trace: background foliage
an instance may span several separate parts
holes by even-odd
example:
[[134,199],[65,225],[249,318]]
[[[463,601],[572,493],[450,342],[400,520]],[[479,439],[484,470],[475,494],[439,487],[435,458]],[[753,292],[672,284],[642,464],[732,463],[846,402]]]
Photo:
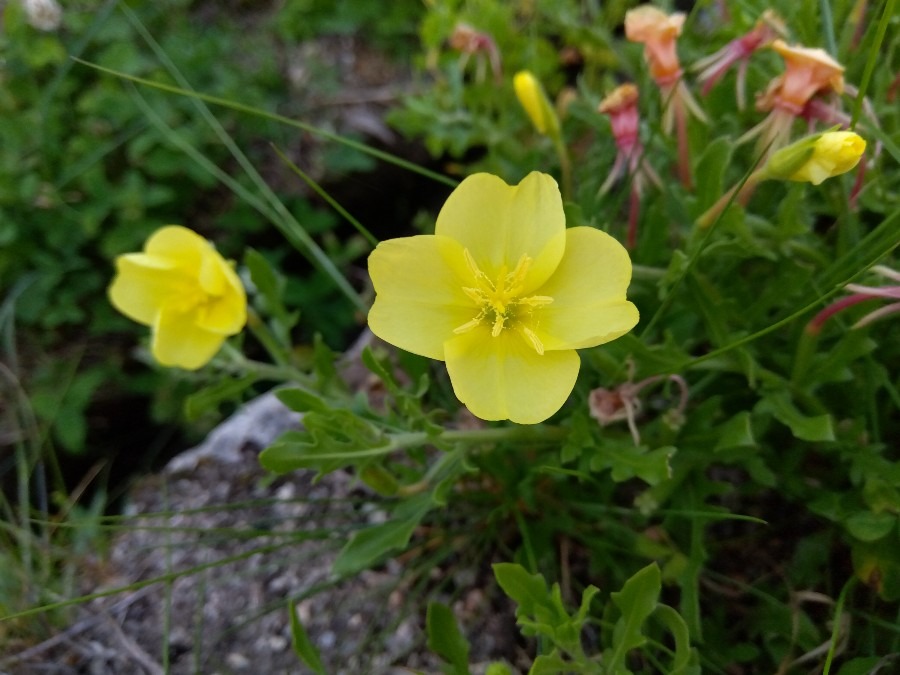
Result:
[[[854,176],[835,177],[820,186],[765,182],[746,206],[733,205],[710,230],[694,221],[752,168],[758,150],[735,139],[763,118],[753,107],[737,110],[731,73],[701,101],[710,121],[689,126],[695,191],[674,180],[677,144],[660,129],[662,103],[643,61],[641,47],[624,41],[620,30],[629,2],[431,0],[423,5],[397,4],[296,2],[252,18],[258,32],[245,30],[246,7],[220,13],[198,3],[132,3],[132,15],[111,3],[67,12],[63,31],[40,35],[23,21],[19,3],[7,3],[4,28],[0,140],[0,285],[4,292],[6,341],[42,439],[54,422],[55,441],[70,452],[83,451],[90,426],[83,413],[103,390],[171,392],[173,383],[123,370],[128,351],[107,349],[136,335],[100,300],[114,254],[138,249],[148,232],[169,221],[189,224],[242,262],[264,327],[241,345],[252,356],[279,353],[295,388],[279,395],[288,406],[305,414],[305,429],[285,435],[260,457],[271,471],[347,469],[382,498],[391,518],[353,534],[335,563],[336,575],[354,574],[419,544],[424,525],[430,529],[436,563],[453,564],[462,548],[493,568],[500,588],[517,603],[517,620],[534,656],[532,672],[824,672],[838,654],[841,674],[870,672],[900,652],[897,612],[900,589],[899,339],[896,319],[852,329],[873,303],[835,315],[817,335],[806,328],[814,313],[841,296],[847,282],[882,284],[869,270],[876,262],[896,268],[900,126],[895,77],[900,67],[895,2],[801,2],[780,8],[793,41],[826,48],[846,67],[845,80],[863,88],[878,121],[862,114],[857,130],[869,140],[868,167],[858,200],[850,200]],[[665,180],[644,193],[630,295],[643,316],[634,333],[582,354],[582,373],[568,405],[544,426],[477,425],[461,411],[442,369],[416,356],[365,350],[361,360],[380,383],[378,391],[347,391],[336,376],[338,354],[356,325],[355,309],[368,292],[357,278],[342,297],[333,274],[350,275],[367,245],[290,189],[273,188],[300,226],[336,265],[331,272],[305,260],[298,273],[293,250],[251,206],[258,186],[196,107],[196,97],[162,91],[67,60],[68,54],[131,76],[182,87],[140,32],[147,29],[196,90],[248,107],[302,117],[305,110],[285,91],[271,37],[288,42],[365,31],[377,46],[403,58],[399,40],[418,21],[421,50],[415,57],[415,90],[388,114],[394,129],[424,146],[448,176],[488,170],[513,183],[532,170],[559,171],[552,142],[536,133],[512,91],[511,74],[526,67],[536,74],[557,104],[575,172],[575,192],[567,206],[568,224],[597,226],[623,241],[628,207],[628,182],[600,193],[616,152],[607,119],[595,111],[600,100],[621,80],[638,84],[645,158]],[[686,66],[749,30],[767,5],[752,1],[695,4],[678,47]],[[215,115],[260,171],[273,156],[259,138],[287,148],[297,129],[265,116],[223,107]],[[599,387],[620,393],[643,381],[637,444],[625,422],[602,427],[590,414],[589,397]],[[437,603],[428,609],[429,644],[454,673],[468,672],[466,640]],[[448,45],[460,21],[488,34],[503,59],[500,80]],[[214,370],[187,387],[201,411],[273,378],[222,379],[229,369]],[[761,92],[783,67],[776,53],[762,49],[749,62],[747,92]],[[335,143],[337,169],[386,168]],[[237,181],[237,190],[185,155],[175,136]],[[426,209],[385,236],[431,230],[435,213]],[[319,658],[295,621],[295,646],[309,664]],[[687,384],[690,403],[682,410],[675,375]],[[859,107],[849,93],[840,101],[850,115]],[[19,530],[16,551],[31,550]],[[378,216],[356,213],[365,226]]]

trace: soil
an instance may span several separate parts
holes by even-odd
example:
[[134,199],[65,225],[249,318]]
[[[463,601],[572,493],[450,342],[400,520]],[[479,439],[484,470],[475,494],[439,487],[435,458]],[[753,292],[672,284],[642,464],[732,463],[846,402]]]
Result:
[[[275,478],[259,466],[257,453],[284,430],[300,423],[299,415],[288,410],[270,393],[250,402],[215,430],[202,445],[178,456],[160,473],[143,479],[131,493],[128,526],[113,542],[109,554],[86,567],[82,593],[107,595],[75,606],[69,626],[47,641],[0,661],[0,672],[15,675],[122,674],[127,673],[174,674],[308,673],[292,649],[289,609],[293,609],[321,654],[325,672],[352,674],[440,672],[441,661],[426,648],[424,628],[426,596],[410,587],[402,565],[394,561],[341,582],[332,577],[331,563],[350,532],[362,522],[375,523],[386,518],[377,499],[345,472],[332,473],[315,483],[311,472],[299,472]],[[487,569],[456,569],[450,573],[452,594],[427,594],[451,606],[472,647],[473,673],[483,672],[488,660],[513,660],[518,650],[513,607],[491,590]]]

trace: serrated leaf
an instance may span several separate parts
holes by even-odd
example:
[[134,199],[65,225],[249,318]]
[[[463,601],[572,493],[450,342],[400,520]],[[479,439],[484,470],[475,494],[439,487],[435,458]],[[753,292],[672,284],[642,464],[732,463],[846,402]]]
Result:
[[194,421],[207,412],[216,409],[220,403],[235,398],[258,380],[252,373],[238,378],[223,378],[214,384],[204,387],[188,397],[185,403],[185,416],[190,421]]
[[375,457],[389,453],[390,439],[376,427],[347,410],[327,410],[306,413],[303,418],[304,430],[286,432],[274,444],[262,451],[259,462],[270,471],[281,473],[302,468],[315,468],[322,474]]
[[754,409],[758,412],[767,412],[772,414],[776,419],[789,428],[794,436],[799,439],[813,442],[820,441],[831,441],[835,440],[831,415],[807,416],[803,415],[794,405],[787,392],[776,392],[768,395],[761,400]]
[[752,417],[749,411],[742,411],[717,428],[714,432],[719,436],[713,451],[717,452],[728,449],[739,448],[756,447],[757,443],[754,437],[751,423]]
[[470,647],[468,642],[459,629],[452,611],[448,606],[432,600],[428,605],[426,615],[427,647],[440,656],[450,664],[454,675],[469,675],[469,669],[468,664]]
[[604,663],[609,673],[622,673],[629,672],[625,666],[626,659],[629,651],[642,646],[646,643],[646,638],[640,629],[648,616],[655,610],[661,588],[661,574],[657,565],[653,563],[638,572],[625,582],[621,591],[611,593],[611,600],[619,609],[622,615],[617,622],[613,631],[613,645],[604,652]]
[[618,483],[636,477],[651,485],[655,485],[671,476],[670,460],[677,450],[670,446],[656,449],[648,452],[645,446],[636,447],[630,444],[620,444],[606,443],[595,448],[589,464],[591,470],[595,472],[610,470],[612,479]]
[[564,659],[555,651],[548,655],[538,655],[535,659],[527,675],[559,675],[573,672],[572,664]]
[[318,675],[325,675],[325,670],[318,651],[309,638],[298,616],[292,601],[288,602],[288,612],[290,616],[290,620],[292,639],[292,644],[295,654],[312,670]]
[[546,604],[549,593],[545,578],[540,574],[530,574],[522,566],[515,563],[497,563],[492,566],[496,580],[505,594],[518,604],[517,615],[521,614],[530,616],[534,616],[538,607]]
[[673,660],[671,666],[666,672],[670,675],[700,675],[700,669],[698,663],[698,656],[695,650],[691,648],[689,629],[683,618],[672,608],[666,605],[657,605],[653,615],[666,625],[672,635],[675,644]]
[[434,504],[430,494],[422,494],[410,499],[402,505],[404,512],[391,521],[367,528],[356,532],[338,555],[333,565],[333,573],[339,576],[348,576],[359,572],[381,562],[388,554],[406,548],[415,529]]

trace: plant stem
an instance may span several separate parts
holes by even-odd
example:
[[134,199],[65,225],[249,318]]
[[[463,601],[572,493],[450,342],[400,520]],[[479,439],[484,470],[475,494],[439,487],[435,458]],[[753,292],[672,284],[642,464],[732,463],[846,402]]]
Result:
[[560,427],[518,426],[513,426],[468,430],[448,430],[436,436],[425,432],[411,432],[392,435],[390,445],[385,449],[385,453],[440,441],[470,445],[485,443],[494,443],[504,441],[527,441],[547,443],[562,440],[567,434],[567,430]]
[[560,165],[562,182],[561,189],[562,195],[564,200],[571,200],[573,195],[572,176],[571,162],[565,145],[560,134],[553,137],[553,141]]

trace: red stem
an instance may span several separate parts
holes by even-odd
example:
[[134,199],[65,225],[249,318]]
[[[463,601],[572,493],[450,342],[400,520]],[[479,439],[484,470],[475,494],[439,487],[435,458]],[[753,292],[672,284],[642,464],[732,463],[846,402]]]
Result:
[[808,334],[814,335],[818,335],[826,321],[832,316],[850,307],[867,300],[876,299],[876,297],[869,294],[861,293],[857,293],[852,295],[845,297],[833,303],[822,310],[808,323],[805,329]]
[[640,196],[636,185],[633,179],[632,183],[629,202],[629,215],[626,245],[629,250],[633,250],[636,245],[637,234],[640,206]]

